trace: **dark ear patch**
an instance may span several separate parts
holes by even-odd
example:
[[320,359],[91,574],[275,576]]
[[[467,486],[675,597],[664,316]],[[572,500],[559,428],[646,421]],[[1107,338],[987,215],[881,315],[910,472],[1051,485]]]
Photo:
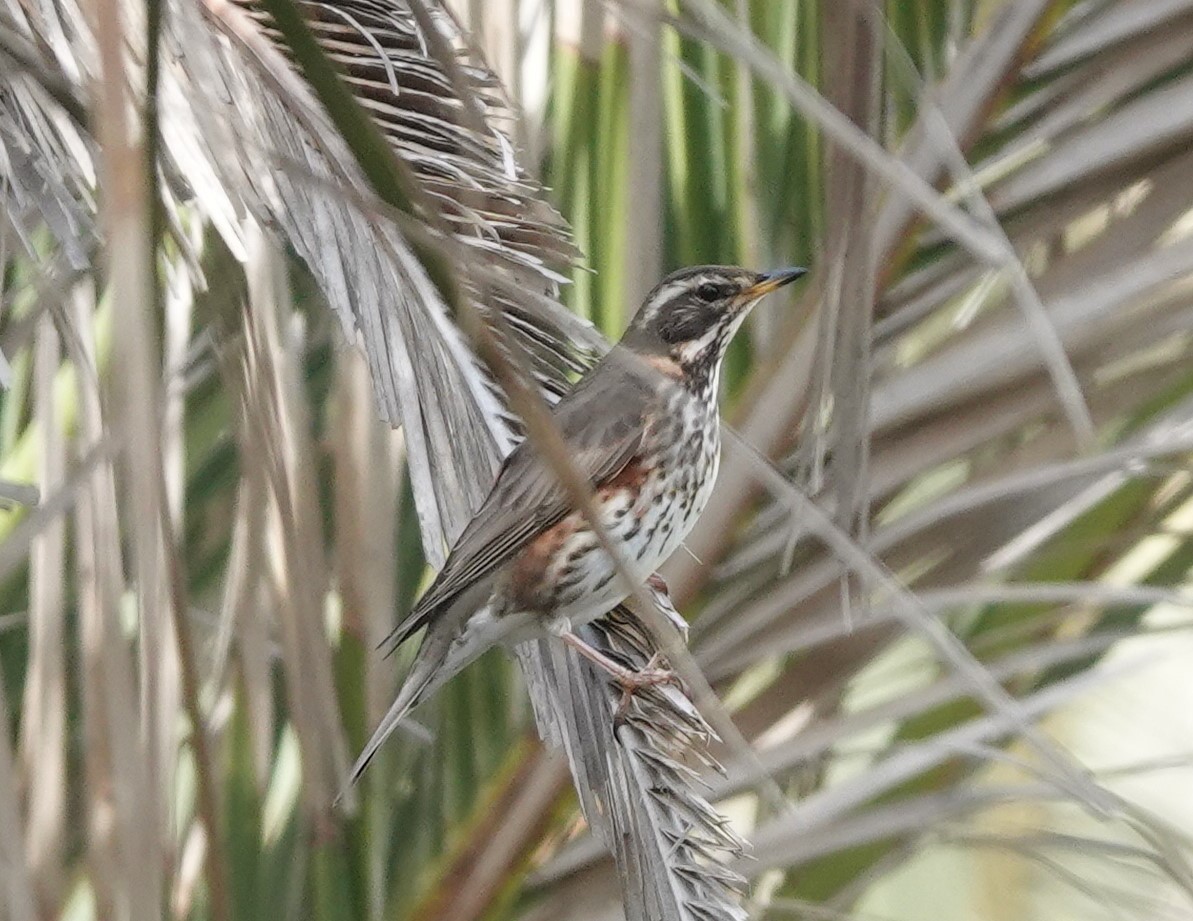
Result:
[[663,341],[669,344],[676,344],[697,339],[716,323],[720,312],[710,305],[695,303],[676,307],[659,318],[658,331]]

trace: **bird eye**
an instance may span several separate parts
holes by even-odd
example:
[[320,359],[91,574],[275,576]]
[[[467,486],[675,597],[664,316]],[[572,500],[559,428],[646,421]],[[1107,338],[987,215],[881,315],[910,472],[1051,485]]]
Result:
[[696,289],[696,294],[699,299],[706,302],[712,302],[721,298],[725,292],[723,286],[710,282],[705,282]]

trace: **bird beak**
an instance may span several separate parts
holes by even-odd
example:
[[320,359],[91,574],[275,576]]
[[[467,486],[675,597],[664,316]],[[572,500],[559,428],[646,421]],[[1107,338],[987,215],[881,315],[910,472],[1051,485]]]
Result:
[[739,296],[742,301],[754,301],[779,288],[791,283],[808,273],[808,269],[801,267],[793,267],[766,273],[762,273],[756,283],[743,290]]

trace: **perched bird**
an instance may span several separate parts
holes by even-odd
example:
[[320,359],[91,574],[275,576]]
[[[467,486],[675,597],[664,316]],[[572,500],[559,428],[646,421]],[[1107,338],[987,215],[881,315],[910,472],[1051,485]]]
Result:
[[[730,340],[760,298],[806,274],[802,267],[764,273],[728,266],[701,266],[673,272],[650,292],[620,341],[551,411],[578,470],[588,478],[605,532],[622,557],[644,573],[651,573],[681,544],[707,503],[719,466],[720,442],[717,399],[720,370]],[[414,706],[495,643],[513,644],[547,633],[556,634],[632,689],[637,677],[585,644],[572,630],[608,612],[631,594],[615,562],[528,439],[507,456],[486,499],[463,531],[434,581],[384,644],[393,649],[421,629],[427,629],[408,676],[391,707],[352,769],[354,782],[387,737]],[[658,673],[640,677],[642,685],[660,681]]]

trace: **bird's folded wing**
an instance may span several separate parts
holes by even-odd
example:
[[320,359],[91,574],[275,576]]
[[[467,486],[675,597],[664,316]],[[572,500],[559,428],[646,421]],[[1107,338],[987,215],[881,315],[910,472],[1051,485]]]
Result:
[[[541,457],[529,438],[509,455],[500,470],[492,490],[451,551],[441,571],[410,613],[388,638],[385,644],[392,649],[429,622],[462,591],[495,571],[531,541],[567,515],[573,504],[551,468]],[[610,386],[590,386],[587,378],[556,406],[553,416],[569,449],[569,459],[595,489],[617,476],[640,451],[650,390],[628,376],[616,375]]]

